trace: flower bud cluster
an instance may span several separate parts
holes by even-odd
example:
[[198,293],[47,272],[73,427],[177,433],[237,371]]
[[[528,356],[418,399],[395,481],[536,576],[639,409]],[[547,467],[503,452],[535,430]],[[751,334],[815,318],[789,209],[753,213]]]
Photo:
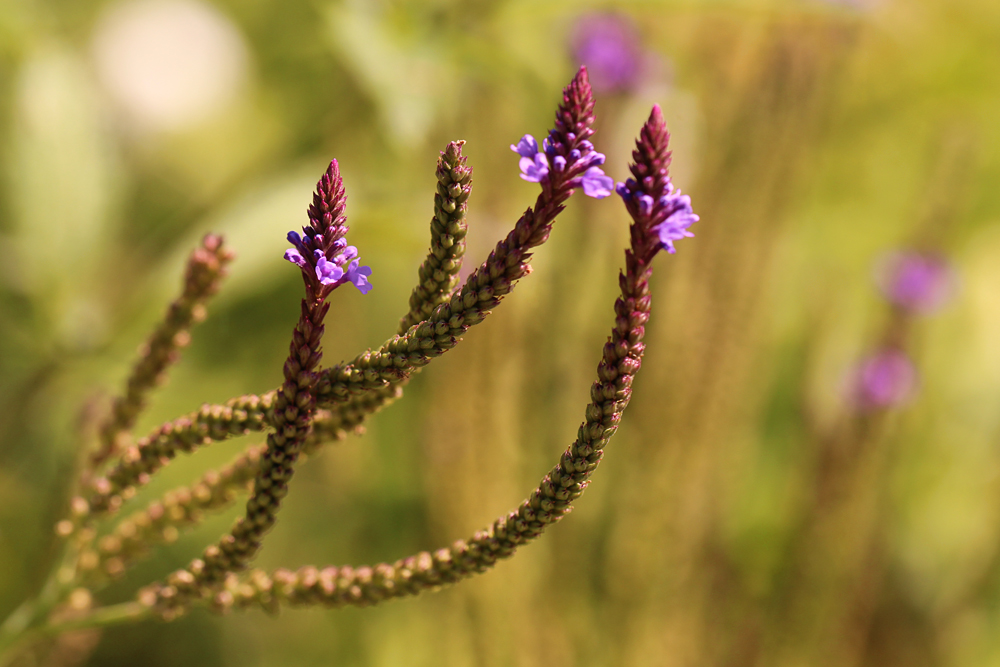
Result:
[[461,152],[464,140],[449,143],[438,159],[436,172],[438,183],[434,199],[434,216],[430,224],[431,238],[429,253],[418,271],[418,283],[410,297],[408,314],[401,319],[399,333],[405,333],[409,328],[429,317],[434,308],[447,299],[455,289],[466,248],[468,198],[472,189],[472,168],[466,165],[466,159]]
[[90,456],[89,469],[95,470],[124,447],[127,440],[126,434],[134,425],[137,417],[144,407],[147,392],[164,381],[166,369],[179,359],[179,350],[187,345],[190,340],[189,330],[193,324],[204,319],[206,313],[204,303],[217,291],[227,265],[233,258],[233,254],[224,246],[222,236],[210,234],[204,237],[200,246],[189,257],[185,274],[182,295],[170,305],[162,322],[140,349],[139,356],[127,381],[125,394],[115,399],[110,416],[100,429],[100,448]]

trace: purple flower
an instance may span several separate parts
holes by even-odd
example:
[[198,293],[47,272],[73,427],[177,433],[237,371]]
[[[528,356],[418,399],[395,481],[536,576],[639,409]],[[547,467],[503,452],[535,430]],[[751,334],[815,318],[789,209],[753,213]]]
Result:
[[862,361],[854,372],[851,389],[853,399],[859,407],[870,410],[887,408],[904,404],[912,398],[915,392],[917,383],[917,371],[908,356],[899,349],[887,348],[875,353]]
[[691,205],[690,196],[682,195],[680,191],[673,191],[671,186],[670,194],[661,197],[659,203],[661,210],[669,211],[666,218],[654,228],[659,237],[662,247],[672,254],[676,252],[673,242],[684,238],[695,236],[687,229],[700,219],[698,215],[694,214]]
[[328,261],[324,255],[321,254],[317,259],[315,270],[317,278],[322,285],[332,285],[338,282],[343,277],[344,273],[343,269],[334,262]]
[[955,279],[953,271],[946,260],[938,255],[913,251],[898,251],[886,255],[876,264],[875,275],[876,284],[887,300],[901,308],[916,313],[927,314],[937,311],[949,301],[955,290]]
[[366,294],[374,287],[368,282],[368,278],[372,273],[371,267],[366,266],[359,266],[359,260],[354,260],[349,266],[346,273],[346,279],[353,284],[362,294]]
[[662,189],[657,198],[644,192],[644,188],[634,179],[630,178],[614,187],[616,193],[620,195],[633,215],[649,221],[651,231],[657,234],[661,248],[672,254],[676,252],[674,241],[695,236],[687,229],[693,224],[699,221],[699,216],[693,213],[690,197],[673,188],[668,176],[663,182]]
[[549,172],[549,166],[546,156],[542,153],[537,153],[533,156],[527,156],[520,158],[519,165],[521,172],[521,178],[529,182],[540,182]]
[[284,254],[284,259],[293,263],[301,267],[306,267],[306,260],[296,248],[288,248]]
[[342,253],[335,258],[336,263],[341,266],[346,262],[347,262],[358,257],[358,249],[354,246],[346,246],[346,242]]
[[582,178],[581,183],[583,190],[586,195],[594,198],[602,199],[611,195],[614,184],[613,178],[609,177],[597,166],[592,166],[587,170]]
[[538,143],[532,135],[526,133],[516,145],[511,144],[511,150],[526,158],[533,158],[539,151]]
[[640,47],[641,40],[634,23],[627,17],[617,14],[592,14],[584,17],[576,24],[571,42],[573,54],[577,61],[587,66],[593,88],[600,92],[619,92],[634,89],[639,82],[643,73],[643,54]]

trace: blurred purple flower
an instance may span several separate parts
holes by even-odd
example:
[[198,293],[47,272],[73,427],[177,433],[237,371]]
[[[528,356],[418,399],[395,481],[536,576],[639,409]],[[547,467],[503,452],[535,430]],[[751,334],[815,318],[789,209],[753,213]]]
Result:
[[582,17],[575,25],[571,42],[571,50],[578,63],[587,66],[592,87],[596,92],[619,92],[631,90],[638,84],[642,73],[644,56],[640,47],[641,39],[633,21],[624,15],[596,13]]
[[916,313],[927,314],[937,311],[949,301],[955,290],[955,280],[954,273],[948,262],[940,255],[910,251],[898,251],[886,255],[876,265],[875,276],[876,284],[887,300],[901,308]]
[[904,404],[912,398],[916,390],[918,377],[916,369],[907,355],[899,349],[887,348],[875,353],[860,362],[853,374],[851,385],[852,398],[859,408],[871,410],[887,408]]

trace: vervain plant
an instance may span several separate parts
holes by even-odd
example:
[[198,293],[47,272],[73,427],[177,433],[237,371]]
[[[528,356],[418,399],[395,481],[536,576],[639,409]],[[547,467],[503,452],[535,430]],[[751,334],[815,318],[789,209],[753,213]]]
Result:
[[[430,248],[396,334],[377,349],[366,351],[350,361],[323,368],[321,342],[330,293],[349,282],[365,295],[372,289],[370,268],[360,264],[356,247],[346,244],[346,193],[336,160],[320,178],[302,233],[289,232],[285,259],[300,268],[305,291],[279,388],[262,394],[241,396],[170,421],[135,440],[131,432],[148,394],[176,359],[192,325],[205,316],[205,302],[217,289],[232,256],[220,237],[208,235],[189,258],[183,291],[145,345],[120,396],[99,428],[99,447],[82,457],[80,478],[67,517],[55,526],[64,553],[42,590],[13,613],[0,628],[0,664],[6,664],[25,646],[67,632],[154,617],[169,621],[200,605],[220,612],[257,605],[272,611],[289,604],[368,605],[448,584],[485,571],[566,515],[589,483],[629,401],[632,381],[642,362],[644,328],[650,313],[649,281],[654,255],[690,234],[688,229],[696,220],[688,197],[673,188],[669,176],[668,132],[659,107],[654,107],[636,142],[630,178],[616,186],[600,167],[606,158],[591,143],[594,101],[583,67],[564,91],[553,128],[540,144],[529,134],[510,147],[520,156],[521,178],[540,184],[541,194],[459,289],[458,275],[465,254],[466,216],[472,178],[460,141],[449,143],[438,159]],[[530,274],[531,250],[545,242],[559,213],[577,188],[598,199],[618,192],[632,220],[612,332],[603,350],[584,419],[573,442],[524,502],[471,537],[446,547],[371,566],[307,566],[296,570],[246,571],[277,516],[301,455],[340,438],[397,398],[413,374],[458,343],[465,330],[484,321],[520,279]],[[134,601],[95,607],[93,594],[154,548],[199,522],[207,512],[226,507],[249,490],[245,511],[226,535],[181,569],[141,589]],[[250,447],[232,463],[120,520],[106,536],[96,539],[98,523],[114,520],[126,502],[175,456],[240,434],[267,431],[266,443]]]

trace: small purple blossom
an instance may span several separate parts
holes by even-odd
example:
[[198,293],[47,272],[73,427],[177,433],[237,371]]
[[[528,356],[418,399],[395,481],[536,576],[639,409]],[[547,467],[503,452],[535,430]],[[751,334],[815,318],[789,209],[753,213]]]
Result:
[[334,262],[327,260],[325,256],[321,255],[317,258],[315,270],[317,278],[322,285],[333,285],[339,281],[343,277],[344,273],[343,269]]
[[585,173],[581,180],[581,184],[585,194],[593,198],[602,199],[611,195],[614,184],[613,178],[609,177],[597,166],[591,166]]
[[533,158],[539,151],[539,147],[535,138],[529,134],[525,134],[516,145],[511,144],[511,150],[524,157],[529,158]]
[[549,172],[549,167],[547,157],[542,153],[537,153],[533,156],[520,158],[519,164],[522,179],[529,182],[541,182]]
[[861,361],[854,372],[851,384],[852,399],[860,408],[870,410],[887,408],[904,404],[912,398],[916,390],[918,375],[913,363],[905,353],[898,349],[888,348],[879,351]]
[[368,278],[372,273],[371,267],[365,266],[359,266],[359,260],[354,260],[349,266],[346,273],[346,280],[350,282],[363,294],[367,294],[374,287],[369,283]]
[[587,66],[594,90],[601,92],[620,92],[634,89],[642,78],[644,57],[640,46],[641,40],[633,21],[621,14],[592,14],[584,17],[576,24],[571,42],[572,52],[577,61]]
[[662,246],[667,252],[672,254],[676,252],[673,242],[684,238],[695,236],[687,229],[701,218],[692,211],[690,196],[682,195],[679,190],[673,192],[671,187],[671,192],[659,200],[660,209],[670,211],[666,218],[658,226],[654,228],[658,235]]
[[674,241],[695,236],[687,229],[693,224],[699,221],[699,216],[693,213],[690,197],[674,189],[669,178],[665,179],[662,192],[658,199],[644,192],[638,183],[630,177],[625,182],[616,184],[614,190],[623,199],[628,207],[634,207],[636,215],[645,218],[651,218],[651,230],[657,234],[661,247],[671,254],[676,252]]
[[876,264],[875,275],[876,284],[887,300],[899,307],[914,313],[929,314],[938,310],[950,300],[955,291],[955,275],[948,262],[942,257],[935,254],[912,251],[897,251],[886,255]]
[[288,248],[284,254],[284,259],[297,265],[300,267],[306,267],[306,260],[296,248]]
[[[605,155],[593,150],[593,145],[585,140],[580,142],[580,148],[572,149],[567,156],[561,155],[556,152],[555,144],[546,138],[542,143],[542,151],[539,151],[537,141],[530,135],[526,135],[515,145],[511,144],[511,149],[520,155],[519,166],[522,179],[529,182],[541,182],[553,171],[560,173],[573,168],[576,174],[584,173],[570,179],[568,183],[571,187],[582,187],[584,192],[588,196],[600,199],[610,195],[615,182],[596,165],[603,165],[606,159]],[[571,132],[567,136],[570,141],[575,140],[575,135]],[[583,153],[581,148],[587,152]]]

